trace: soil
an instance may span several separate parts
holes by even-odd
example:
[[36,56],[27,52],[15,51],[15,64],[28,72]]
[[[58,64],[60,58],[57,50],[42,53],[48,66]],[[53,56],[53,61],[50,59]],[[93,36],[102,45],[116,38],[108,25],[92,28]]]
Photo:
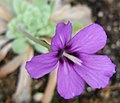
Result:
[[[120,62],[120,0],[74,0],[76,1],[71,1],[71,3],[73,6],[78,4],[79,3],[85,4],[89,6],[90,7],[92,11],[92,15],[93,21],[102,25],[107,33],[108,39],[107,44],[104,49],[99,52],[99,54],[105,54],[109,56],[116,65],[116,71],[117,71],[111,79],[111,85],[108,87],[104,89],[100,90],[96,89],[97,90],[92,90],[90,87],[86,86],[86,91],[81,95],[80,96],[70,100],[65,100],[59,96],[56,89],[54,95],[52,102],[53,103],[120,103]],[[17,71],[0,80],[0,103],[10,103],[8,102],[12,95],[15,91],[18,77],[19,70],[17,70]],[[32,85],[32,96],[37,92],[39,91],[44,92],[46,85],[48,77],[47,75],[39,80],[33,80]],[[35,89],[35,85],[42,81],[41,86],[42,84],[41,88],[39,88]],[[5,58],[9,59],[11,56],[11,54],[10,54]],[[32,99],[31,103],[37,103]],[[6,61],[2,61],[2,63],[0,64],[2,64]],[[13,53],[12,55],[14,55]]]

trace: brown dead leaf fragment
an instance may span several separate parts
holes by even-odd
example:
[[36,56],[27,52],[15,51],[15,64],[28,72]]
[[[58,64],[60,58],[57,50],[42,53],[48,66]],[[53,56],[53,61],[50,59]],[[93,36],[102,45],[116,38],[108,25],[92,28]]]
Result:
[[12,44],[10,43],[6,45],[0,50],[0,61],[3,60],[11,48],[12,46]]
[[9,39],[4,36],[0,36],[0,50],[1,48],[5,43],[9,41]]
[[12,15],[11,14],[6,7],[0,4],[0,34],[5,32],[7,30],[7,26],[8,22],[12,19]]
[[0,18],[6,21],[10,21],[12,18],[12,16],[10,12],[2,5],[0,5]]
[[55,70],[54,71],[50,73],[48,83],[44,94],[42,99],[42,103],[51,103],[54,93],[54,92],[56,85],[56,79],[57,73],[57,69]]
[[6,22],[2,19],[0,17],[0,34],[4,33],[7,29],[7,22]]
[[13,101],[16,103],[30,103],[31,97],[31,80],[32,80],[27,72],[25,68],[26,62],[27,61],[33,57],[33,51],[32,47],[29,47],[26,52],[25,52],[23,57],[22,60],[22,64],[20,70],[19,78],[17,86],[17,89],[13,96]]
[[15,71],[21,63],[22,61],[22,57],[24,56],[20,55],[14,58],[6,64],[0,68],[0,78],[2,78]]
[[11,98],[8,96],[5,102],[6,103],[11,103]]

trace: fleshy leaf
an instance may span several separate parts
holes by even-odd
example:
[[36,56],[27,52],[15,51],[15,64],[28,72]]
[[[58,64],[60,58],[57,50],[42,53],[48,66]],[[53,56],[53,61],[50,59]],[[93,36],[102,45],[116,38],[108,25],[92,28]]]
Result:
[[[31,34],[38,31],[40,29],[44,26],[44,24],[41,19],[40,19],[42,16],[38,8],[34,8],[34,9],[31,8],[31,9],[26,11],[26,12],[24,13],[24,15],[23,15],[23,23],[25,26],[28,32],[30,32]],[[32,34],[35,35],[35,34]],[[30,17],[28,18],[28,17]],[[32,33],[31,33],[32,32]]]
[[17,24],[17,19],[13,19],[8,25],[8,30],[6,34],[8,38],[15,38],[16,37],[15,33],[16,29],[15,25]]
[[48,2],[48,0],[33,0],[32,3],[37,6],[39,7],[42,6]]
[[[8,26],[7,37],[10,38],[18,39],[13,42],[16,42],[12,44],[14,44],[13,51],[17,52],[15,53],[19,53],[23,50],[19,50],[18,46],[16,46],[17,41],[20,41],[22,45],[27,42],[34,46],[35,47],[37,51],[42,52],[46,52],[46,48],[42,47],[37,48],[39,47],[37,45],[33,45],[35,44],[33,41],[32,43],[30,39],[25,39],[25,41],[21,40],[20,39],[26,38],[22,33],[17,30],[17,26],[18,24],[22,24],[24,27],[25,31],[31,34],[32,36],[37,37],[38,37],[38,40],[41,36],[45,36],[52,37],[54,33],[55,29],[55,24],[51,22],[49,22],[49,20],[51,13],[51,7],[47,0],[33,0],[32,3],[26,2],[28,1],[20,0],[13,0],[13,7],[16,14],[16,17],[11,20]],[[23,48],[27,47],[26,46],[25,44]],[[43,49],[38,49],[41,48]],[[21,42],[23,41],[23,43]]]
[[21,18],[22,20],[22,16],[20,14],[19,16],[11,21],[8,25],[7,37],[10,38],[14,38],[19,37],[17,38],[22,37],[24,37],[22,33],[20,33],[17,29],[17,24],[18,24],[22,22]]
[[37,52],[41,53],[45,53],[48,52],[48,49],[41,45],[37,44],[34,45],[34,46]]
[[[47,5],[44,5],[44,6],[40,8],[42,14],[42,18],[41,18],[44,24],[47,24],[51,14],[51,10],[49,5],[45,4]],[[44,12],[43,13],[43,11],[44,11]]]
[[77,32],[82,28],[83,28],[84,25],[82,23],[78,22],[74,22],[73,25],[72,32],[74,36],[76,32]]
[[28,7],[29,6],[30,6],[28,3],[23,0],[13,0],[13,6],[14,10],[16,13],[17,14],[23,14],[24,12]]
[[55,5],[55,0],[51,0],[50,2],[51,12],[52,13],[54,9]]
[[39,30],[37,35],[40,36],[47,36],[45,35],[52,37],[54,35],[55,29],[55,23],[51,23],[53,22],[49,23],[48,22],[47,26],[46,26]]
[[38,7],[40,10],[40,14],[42,14],[42,18],[41,16],[42,23],[46,25],[47,24],[51,14],[51,8],[49,4],[48,5],[48,0],[34,0],[33,2],[34,6],[35,4],[37,8]]
[[14,42],[12,44],[12,48],[14,52],[20,54],[24,52],[27,48],[28,47],[28,43],[24,42],[27,41],[23,38],[21,38],[14,40]]

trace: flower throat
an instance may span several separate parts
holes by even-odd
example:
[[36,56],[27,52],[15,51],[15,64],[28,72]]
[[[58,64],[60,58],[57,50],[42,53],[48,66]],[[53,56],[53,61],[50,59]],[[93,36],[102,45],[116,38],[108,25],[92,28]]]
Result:
[[81,65],[82,63],[82,61],[77,57],[71,54],[68,54],[65,50],[61,50],[58,52],[58,56],[60,59],[63,55],[65,57],[74,63],[77,63],[75,64]]

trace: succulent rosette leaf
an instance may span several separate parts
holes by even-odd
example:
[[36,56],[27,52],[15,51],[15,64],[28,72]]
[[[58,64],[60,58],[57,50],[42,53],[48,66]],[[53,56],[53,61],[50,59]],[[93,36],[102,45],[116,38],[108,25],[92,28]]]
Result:
[[[7,37],[13,39],[17,40],[15,39],[22,39],[21,42],[24,38],[25,41],[22,44],[24,45],[20,45],[21,47],[19,48],[25,48],[24,44],[29,43],[33,45],[34,48],[35,44],[36,43],[31,42],[31,40],[30,40],[24,36],[21,32],[18,31],[17,26],[18,24],[22,24],[27,32],[31,34],[33,36],[38,38],[42,38],[43,36],[52,37],[54,33],[55,28],[55,24],[54,22],[50,22],[49,19],[51,15],[51,9],[52,9],[50,4],[47,3],[47,0],[33,0],[32,3],[30,3],[24,0],[13,0],[13,8],[15,12],[15,18],[13,18],[10,22],[8,26]],[[15,45],[12,46],[13,50],[15,53],[19,53],[24,52],[24,49],[19,52],[18,48],[16,48],[19,43],[19,41],[17,45],[17,43],[16,41],[16,44],[14,43],[12,44],[15,44]],[[41,49],[41,53],[42,52],[47,49],[44,48],[46,47],[41,46],[40,45]],[[40,52],[40,48],[39,51],[37,52]],[[37,48],[36,50],[38,50]],[[26,47],[27,49],[27,46]]]

